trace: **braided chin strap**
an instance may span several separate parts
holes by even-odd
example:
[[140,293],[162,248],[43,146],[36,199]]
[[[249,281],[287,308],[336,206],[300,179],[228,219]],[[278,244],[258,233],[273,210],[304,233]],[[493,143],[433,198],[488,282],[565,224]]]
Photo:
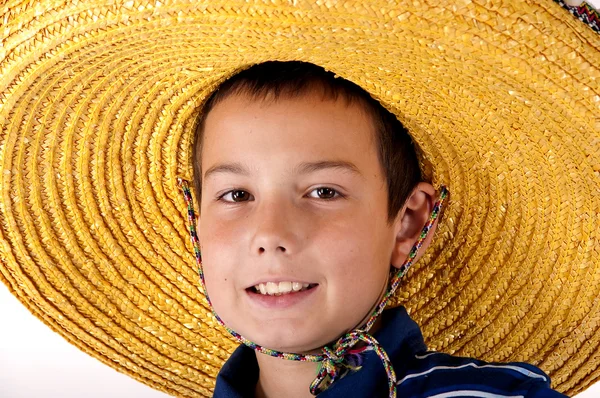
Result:
[[[324,346],[320,355],[306,354],[286,353],[269,349],[252,342],[226,326],[214,310],[206,289],[202,265],[202,261],[199,241],[196,230],[196,219],[191,192],[187,180],[178,177],[178,183],[182,190],[187,206],[189,232],[193,247],[203,291],[215,318],[229,333],[241,343],[261,353],[275,357],[291,360],[310,362],[319,362],[316,379],[310,384],[310,391],[314,396],[324,391],[336,381],[340,379],[350,371],[355,371],[361,369],[362,356],[365,351],[374,350],[382,361],[388,377],[389,391],[389,398],[396,398],[396,375],[388,355],[375,338],[368,333],[378,317],[382,312],[400,284],[400,280],[412,265],[432,226],[438,218],[448,194],[446,187],[441,186],[439,198],[435,203],[430,216],[420,235],[403,264],[397,270],[391,280],[387,292],[381,300],[365,325],[361,328],[357,328],[345,334],[329,347]],[[360,342],[365,343],[360,347],[354,348]]]
[[[310,386],[310,391],[314,396],[324,391],[337,380],[341,378],[350,370],[358,370],[362,367],[356,365],[352,365],[348,359],[349,355],[356,355],[368,350],[374,350],[382,361],[387,374],[390,391],[390,397],[396,397],[396,376],[390,360],[387,354],[375,338],[365,331],[356,329],[344,335],[333,344],[333,350],[326,346],[323,348],[324,358],[321,362],[318,371],[317,376]],[[360,341],[366,342],[367,346],[361,349],[351,349]]]

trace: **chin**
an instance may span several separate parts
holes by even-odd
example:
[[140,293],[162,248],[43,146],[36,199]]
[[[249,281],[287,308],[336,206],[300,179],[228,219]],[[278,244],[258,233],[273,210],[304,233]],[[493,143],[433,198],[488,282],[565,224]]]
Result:
[[[307,354],[305,353],[317,354],[321,353],[321,347],[327,343],[323,341],[323,336],[315,336],[308,334],[304,334],[302,329],[288,326],[286,327],[270,328],[264,327],[254,333],[245,334],[241,333],[241,335],[262,346],[273,350],[290,353]],[[308,328],[309,330],[314,332],[315,328]],[[268,328],[272,330],[267,331]]]
[[304,330],[297,328],[281,328],[274,333],[265,333],[265,328],[263,328],[256,333],[256,338],[252,339],[249,335],[241,335],[266,348],[287,353],[306,354],[322,354],[322,347],[332,344],[343,335],[342,331],[332,337],[330,331],[329,335],[325,334],[315,334],[316,327],[309,327]]
[[301,354],[305,355],[308,354],[313,354],[317,355],[322,353],[322,345],[309,344],[303,345],[299,345],[297,341],[282,345],[277,344],[271,345],[267,344],[261,345],[264,347],[269,349],[286,353]]

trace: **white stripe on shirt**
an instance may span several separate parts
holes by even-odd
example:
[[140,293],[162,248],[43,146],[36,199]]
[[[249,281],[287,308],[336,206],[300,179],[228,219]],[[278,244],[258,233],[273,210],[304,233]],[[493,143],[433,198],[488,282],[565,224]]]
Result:
[[420,373],[412,374],[406,376],[396,383],[399,385],[403,382],[409,379],[425,375],[437,370],[454,370],[461,369],[466,367],[481,368],[493,368],[506,369],[516,371],[520,373],[529,377],[535,378],[539,378],[546,381],[546,377],[533,372],[524,368],[512,365],[492,365],[488,364],[484,365],[478,365],[473,363],[469,363],[454,367],[450,366],[436,366],[431,368],[426,371]]
[[524,398],[524,395],[510,395],[512,396],[505,395],[501,395],[482,391],[470,390],[462,390],[458,391],[448,392],[428,397],[429,398],[442,398],[459,397],[463,397],[467,396],[471,397],[492,398]]
[[440,352],[435,352],[429,352],[423,355],[416,355],[414,356],[418,359],[423,359],[428,357],[434,354],[440,354]]

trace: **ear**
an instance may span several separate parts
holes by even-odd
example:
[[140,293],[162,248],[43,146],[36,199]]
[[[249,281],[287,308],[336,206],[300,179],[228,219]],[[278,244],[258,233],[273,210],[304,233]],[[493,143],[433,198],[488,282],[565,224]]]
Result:
[[[396,218],[394,225],[396,239],[394,245],[390,262],[395,268],[399,268],[403,264],[411,250],[421,234],[423,228],[428,221],[434,204],[436,191],[430,183],[420,182],[414,189],[406,201],[403,207]],[[418,260],[423,254],[431,242],[437,225],[437,220],[432,226],[414,261]]]

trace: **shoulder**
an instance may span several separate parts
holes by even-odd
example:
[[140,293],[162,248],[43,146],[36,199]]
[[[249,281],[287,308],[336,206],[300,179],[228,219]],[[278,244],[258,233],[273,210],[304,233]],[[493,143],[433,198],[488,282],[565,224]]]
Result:
[[459,357],[437,352],[428,352],[415,355],[404,374],[398,376],[398,395],[437,397],[457,397],[462,396],[485,397],[546,397],[551,398],[564,396],[550,388],[550,377],[536,366],[520,362],[511,362],[505,363],[487,362],[471,358]]
[[258,380],[259,370],[255,352],[241,343],[221,368],[217,376],[213,397],[224,398],[234,398],[253,397],[256,384]]

